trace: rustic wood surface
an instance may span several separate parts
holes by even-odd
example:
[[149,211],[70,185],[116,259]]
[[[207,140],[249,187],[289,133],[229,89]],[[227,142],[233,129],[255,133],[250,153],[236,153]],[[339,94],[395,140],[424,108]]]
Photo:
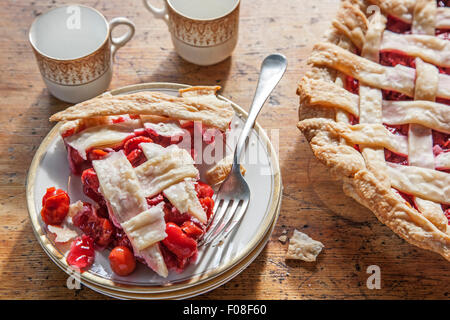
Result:
[[[436,254],[409,245],[384,226],[366,209],[344,196],[339,185],[332,181],[326,170],[315,160],[304,138],[296,128],[298,99],[295,93],[297,82],[306,69],[306,59],[313,45],[328,26],[338,7],[338,0],[310,1],[249,1],[243,0],[241,6],[239,44],[231,58],[215,66],[199,67],[183,61],[174,52],[166,25],[160,20],[156,20],[144,8],[141,1],[97,0],[77,0],[103,12],[108,19],[118,16],[126,16],[135,22],[137,31],[132,41],[118,52],[111,89],[131,84],[157,81],[193,84],[222,85],[222,94],[245,108],[251,103],[261,61],[268,53],[281,52],[287,56],[289,63],[287,72],[259,117],[259,121],[270,134],[272,129],[279,130],[279,155],[284,187],[281,214],[271,239],[261,254],[245,271],[223,286],[199,297],[199,299],[377,299],[449,299],[449,263]],[[31,228],[26,207],[25,188],[26,174],[35,151],[52,126],[47,120],[49,115],[68,106],[49,95],[41,78],[27,38],[28,28],[35,17],[52,7],[74,1],[36,0],[5,0],[0,5],[0,28],[3,32],[0,38],[0,106],[2,113],[0,120],[0,299],[104,299],[105,297],[85,287],[80,290],[66,289],[66,275],[45,254],[36,240]],[[284,261],[287,246],[277,239],[285,229],[290,236],[295,227],[324,243],[325,248],[316,263]],[[366,287],[367,269],[371,264],[381,267],[381,290],[370,290]]]

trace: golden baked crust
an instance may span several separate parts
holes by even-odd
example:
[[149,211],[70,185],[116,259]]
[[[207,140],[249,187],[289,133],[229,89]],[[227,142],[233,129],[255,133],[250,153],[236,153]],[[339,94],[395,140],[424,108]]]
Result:
[[[438,216],[421,212],[410,206],[391,186],[390,178],[384,172],[385,167],[383,149],[386,145],[379,141],[374,142],[364,131],[358,138],[354,132],[359,125],[351,126],[349,116],[360,116],[359,104],[369,101],[374,107],[378,102],[376,92],[370,92],[371,88],[394,90],[417,98],[422,93],[415,88],[415,78],[410,77],[409,71],[400,67],[399,73],[392,72],[395,67],[383,67],[376,61],[378,54],[364,49],[366,38],[374,36],[367,30],[380,26],[374,23],[383,23],[383,17],[389,14],[411,23],[417,16],[417,25],[424,33],[429,32],[430,3],[428,0],[344,1],[336,19],[322,41],[315,46],[309,61],[312,67],[300,81],[297,91],[300,99],[298,127],[310,144],[312,150],[317,159],[329,167],[333,174],[343,182],[343,189],[346,194],[371,210],[379,220],[407,241],[419,247],[437,252],[450,262],[450,228],[442,221],[442,215]],[[449,124],[448,113],[443,113],[439,105],[433,102],[434,94],[429,98],[420,97],[421,100],[430,100],[419,105],[413,101],[407,107],[429,108],[435,116],[433,121],[416,118],[418,123],[434,127],[448,133]],[[354,95],[343,88],[343,74],[360,80],[360,96]],[[436,84],[433,88],[440,97],[447,95]],[[382,119],[361,125],[376,128]],[[438,14],[447,15],[450,9],[437,8]],[[433,63],[438,56],[434,52],[426,62]],[[401,143],[397,140],[397,146],[390,145],[388,149],[402,148]],[[351,53],[362,49],[364,53],[360,56]],[[412,35],[411,44],[421,37]],[[381,152],[383,160],[380,162],[375,161]],[[361,152],[354,148],[355,143],[360,146]],[[423,86],[430,83],[425,76]],[[370,5],[377,5],[382,14],[376,12],[377,8]],[[375,37],[366,40],[376,42]],[[381,109],[381,96],[378,104]],[[444,199],[447,205],[450,199]],[[422,92],[431,92],[427,89]]]
[[129,94],[113,96],[108,93],[98,97],[82,102],[55,114],[50,117],[50,121],[62,121],[84,119],[88,118],[127,114],[134,115],[150,115],[167,117],[178,120],[183,120],[200,121],[205,125],[217,128],[223,131],[227,130],[234,114],[231,104],[216,97],[216,92],[221,88],[218,86],[210,87],[202,86],[200,87],[193,87],[180,90],[180,97],[176,97],[162,93],[156,92],[141,92]]
[[[223,182],[230,172],[232,167],[233,155],[229,155],[221,160],[219,162],[206,172],[206,179],[209,185],[216,185],[222,182]],[[243,176],[244,175],[245,175],[246,170],[245,169],[241,164],[240,166],[240,170]]]

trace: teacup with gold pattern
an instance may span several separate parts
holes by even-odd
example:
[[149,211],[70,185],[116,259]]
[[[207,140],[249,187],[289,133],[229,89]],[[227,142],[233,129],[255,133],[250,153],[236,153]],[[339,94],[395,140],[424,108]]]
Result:
[[[109,23],[99,11],[83,5],[68,5],[53,9],[37,17],[31,26],[29,33],[29,40],[32,47],[43,79],[50,93],[61,100],[72,103],[76,103],[96,96],[105,91],[111,83],[113,58],[117,50],[128,42],[134,34],[135,26],[129,19],[121,17],[113,18]],[[117,25],[124,25],[128,27],[128,31],[120,37],[112,37],[111,32]]]
[[223,61],[231,55],[237,43],[238,37],[239,15],[239,10],[240,0],[163,0],[163,8],[157,8],[150,4],[148,0],[143,0],[145,7],[154,14],[156,18],[163,19],[168,25],[175,51],[184,59],[192,63],[200,65],[211,65]]

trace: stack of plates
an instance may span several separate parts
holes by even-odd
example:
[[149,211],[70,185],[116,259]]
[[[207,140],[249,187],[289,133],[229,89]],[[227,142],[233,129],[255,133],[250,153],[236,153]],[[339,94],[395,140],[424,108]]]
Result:
[[[33,159],[27,178],[27,203],[33,229],[40,244],[49,257],[64,271],[79,279],[83,285],[108,296],[124,299],[180,299],[192,297],[209,291],[227,282],[244,270],[259,254],[269,239],[279,214],[281,199],[281,179],[277,155],[264,130],[257,123],[250,136],[245,157],[241,160],[246,169],[246,179],[251,191],[251,197],[247,211],[242,221],[229,236],[218,244],[200,248],[197,260],[180,273],[171,272],[166,279],[161,278],[145,266],[140,264],[132,275],[125,277],[117,277],[110,268],[108,260],[108,251],[97,252],[94,264],[89,270],[79,275],[74,273],[67,263],[64,254],[67,250],[67,245],[56,244],[40,217],[41,200],[47,188],[54,186],[68,191],[72,202],[78,200],[89,201],[83,194],[79,177],[71,175],[66,159],[67,155],[63,142],[58,133],[59,125],[55,126],[43,141]],[[157,91],[177,95],[179,89],[187,87],[186,85],[166,83],[148,83],[129,86],[111,91],[113,95],[130,93],[140,91]],[[230,101],[236,112],[227,141],[227,152],[232,152],[238,135],[248,115],[242,108]],[[201,176],[204,171],[200,165]]]

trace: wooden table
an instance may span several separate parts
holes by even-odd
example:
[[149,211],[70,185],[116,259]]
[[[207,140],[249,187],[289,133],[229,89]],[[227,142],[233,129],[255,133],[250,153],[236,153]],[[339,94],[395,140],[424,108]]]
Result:
[[[193,84],[222,85],[222,94],[245,108],[251,103],[261,61],[268,53],[281,52],[287,56],[289,63],[288,70],[259,117],[259,121],[270,134],[272,129],[279,129],[279,155],[284,187],[281,214],[271,239],[259,257],[241,274],[223,286],[199,298],[204,299],[358,299],[372,298],[403,299],[449,299],[449,264],[438,255],[409,245],[378,222],[372,213],[345,196],[337,183],[333,182],[324,167],[315,160],[304,138],[296,128],[298,99],[295,93],[296,84],[306,69],[306,59],[313,45],[328,26],[338,7],[338,0],[314,1],[242,1],[241,10],[239,43],[231,59],[210,67],[199,67],[184,61],[174,52],[166,25],[161,20],[155,20],[139,1],[101,0],[77,0],[103,12],[107,18],[126,16],[135,22],[137,31],[132,41],[118,52],[111,88],[146,82],[171,82]],[[26,207],[25,188],[26,174],[35,151],[52,126],[47,120],[49,115],[68,106],[49,95],[41,78],[27,38],[28,28],[35,17],[48,9],[72,1],[38,0],[6,0],[0,6],[0,28],[3,32],[0,38],[0,107],[3,114],[0,118],[0,298],[27,299],[35,298],[88,299],[101,299],[105,297],[84,287],[80,290],[70,290],[65,287],[67,276],[45,254],[36,240],[31,228]],[[326,244],[316,263],[284,261],[287,245],[278,240],[284,229],[290,234],[295,228]],[[381,290],[370,290],[366,287],[367,269],[371,264],[381,267]]]

